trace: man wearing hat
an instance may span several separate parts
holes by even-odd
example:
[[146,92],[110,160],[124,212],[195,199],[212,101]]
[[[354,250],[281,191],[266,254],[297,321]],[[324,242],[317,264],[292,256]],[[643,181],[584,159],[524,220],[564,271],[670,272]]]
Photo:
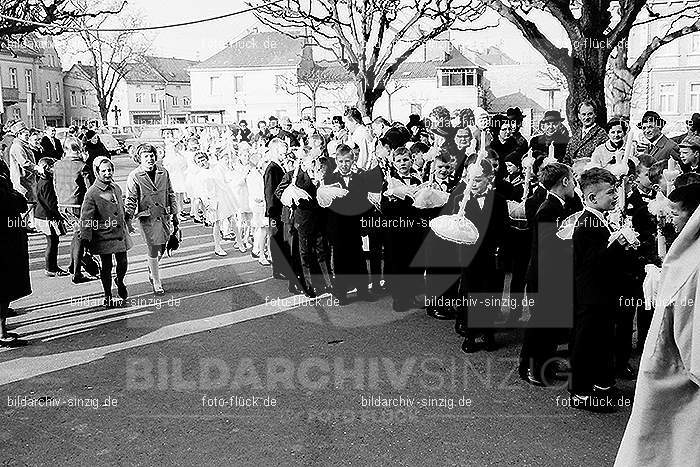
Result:
[[14,189],[21,193],[26,199],[29,206],[29,218],[28,220],[31,224],[34,204],[36,203],[35,196],[35,187],[36,183],[35,166],[36,161],[32,150],[29,145],[29,141],[30,131],[21,120],[12,125],[10,131],[16,136],[9,150],[9,161],[10,177]]
[[651,111],[646,111],[643,116],[641,122],[637,125],[642,131],[646,140],[637,144],[637,156],[645,154],[649,155],[655,162],[666,161],[670,158],[680,161],[678,145],[662,134],[662,129],[666,124],[665,120],[661,118],[657,112]]
[[[565,119],[561,117],[560,111],[550,110],[545,112],[544,116],[540,123],[540,127],[543,133],[533,137],[530,141],[530,148],[533,152],[533,156],[536,157],[543,155],[548,157],[550,145],[553,145],[554,151],[554,157],[560,162],[567,163],[566,156],[566,148],[569,142],[570,138],[568,131],[562,123]],[[572,163],[569,159],[568,164]]]
[[506,116],[510,124],[511,136],[515,142],[515,152],[520,155],[521,158],[528,152],[528,141],[524,138],[520,132],[524,118],[522,111],[517,107],[507,109]]
[[690,119],[686,121],[686,123],[688,130],[686,133],[670,138],[675,143],[679,144],[687,137],[693,135],[700,136],[700,113],[693,113]]
[[591,101],[584,101],[579,104],[578,111],[578,118],[581,124],[581,130],[574,133],[567,146],[566,159],[572,161],[577,159],[591,156],[595,148],[606,142],[608,138],[607,133],[601,126],[596,123],[596,109],[595,104]]
[[691,135],[685,138],[680,144],[680,157],[684,171],[684,173],[692,172],[700,174],[700,136]]

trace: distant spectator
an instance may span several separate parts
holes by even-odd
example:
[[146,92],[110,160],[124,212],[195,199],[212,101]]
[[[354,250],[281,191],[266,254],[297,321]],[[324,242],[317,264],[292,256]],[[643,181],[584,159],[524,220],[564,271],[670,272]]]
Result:
[[239,131],[238,135],[239,137],[239,141],[242,142],[250,142],[251,135],[252,133],[250,129],[248,127],[247,121],[245,120],[240,120],[239,125],[238,123]]
[[56,136],[56,128],[52,126],[47,126],[45,129],[45,134],[41,140],[41,145],[43,149],[43,155],[46,157],[50,157],[54,159],[61,159],[64,153],[62,145],[60,141]]

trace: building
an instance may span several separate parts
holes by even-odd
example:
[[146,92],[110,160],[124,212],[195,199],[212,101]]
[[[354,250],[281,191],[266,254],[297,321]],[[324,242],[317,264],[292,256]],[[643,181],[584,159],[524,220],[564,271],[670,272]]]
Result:
[[64,103],[66,118],[66,125],[73,125],[86,126],[99,123],[101,120],[97,98],[97,94],[94,87],[91,83],[94,78],[95,70],[94,66],[82,64],[80,61],[63,74]]
[[265,119],[270,115],[295,117],[299,109],[299,96],[291,92],[288,85],[295,82],[300,63],[303,44],[301,40],[295,40],[276,32],[259,32],[252,30],[251,32],[208,59],[193,66],[189,69],[192,89],[192,119],[197,122],[236,122],[242,119],[254,120]]
[[191,109],[191,96],[188,69],[198,62],[183,59],[145,56],[138,61],[128,65],[116,88],[112,106],[108,114],[108,125],[129,125],[152,124],[183,123],[189,121]]
[[[672,135],[684,133],[686,129],[685,122],[692,113],[700,111],[700,31],[681,37],[662,46],[649,58],[643,71],[636,79],[632,97],[631,116],[633,122],[639,121],[645,110],[655,110],[668,122],[664,132]],[[642,52],[657,35],[662,35],[669,29],[669,19],[662,19],[635,26],[631,31],[628,46],[630,63],[637,59]],[[670,2],[656,1],[654,11],[671,8]],[[679,21],[674,25],[673,30],[677,29],[683,25]],[[697,18],[688,18],[689,23]],[[679,5],[673,5],[675,11]]]
[[[309,95],[310,88],[298,78],[303,59],[325,70],[326,82],[317,90],[315,104],[317,120],[324,121],[331,116],[343,112],[344,108],[357,102],[355,87],[345,71],[338,63],[314,59],[314,51],[301,40],[296,40],[276,32],[260,32],[253,30],[239,40],[228,45],[225,49],[190,69],[193,102],[192,111],[193,120],[225,123],[247,119],[251,121],[266,119],[272,115],[296,119],[299,115],[311,115],[313,105]],[[422,48],[398,68],[386,91],[375,104],[374,114],[404,120],[412,113],[427,115],[435,106],[442,105],[450,109],[478,106],[487,83],[483,77],[484,69],[471,61],[453,47],[449,39],[434,41]]]
[[539,133],[539,123],[544,115],[545,109],[532,99],[519,92],[511,94],[494,98],[490,104],[489,111],[492,114],[505,114],[509,108],[517,107],[520,108],[525,117],[523,121],[521,133],[525,136],[528,136]]
[[59,126],[63,125],[65,118],[62,101],[64,97],[63,90],[60,60],[50,37],[40,38],[30,34],[19,40],[10,40],[6,47],[0,48],[0,84],[2,88],[2,124],[15,120],[22,120],[30,127],[42,127],[47,124]]

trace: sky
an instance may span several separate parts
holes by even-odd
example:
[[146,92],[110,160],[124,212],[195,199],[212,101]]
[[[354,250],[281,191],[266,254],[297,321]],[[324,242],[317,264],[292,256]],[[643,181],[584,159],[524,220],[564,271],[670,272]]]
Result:
[[[251,13],[241,15],[201,24],[157,31],[154,35],[151,53],[155,55],[183,58],[195,60],[204,60],[224,48],[226,43],[239,36],[247,29],[260,24]],[[242,0],[129,0],[129,8],[143,13],[144,22],[151,26],[176,23],[206,18],[249,8]]]

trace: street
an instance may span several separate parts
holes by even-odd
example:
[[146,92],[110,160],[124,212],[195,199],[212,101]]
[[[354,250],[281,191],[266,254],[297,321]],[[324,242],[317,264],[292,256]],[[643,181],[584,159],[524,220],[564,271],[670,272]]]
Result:
[[[103,310],[99,280],[74,286],[69,277],[47,278],[43,271],[44,238],[33,234],[30,239],[30,260],[33,295],[12,304],[21,315],[8,321],[12,330],[30,341],[29,347],[0,350],[2,413],[0,459],[3,465],[131,465],[154,464],[209,465],[612,465],[629,413],[629,405],[615,414],[593,414],[566,407],[567,388],[535,388],[519,380],[516,369],[521,338],[515,330],[497,334],[502,347],[494,353],[463,354],[452,321],[436,321],[417,309],[404,314],[391,311],[391,298],[339,307],[327,294],[315,300],[289,296],[286,282],[272,279],[270,270],[226,242],[227,258],[214,256],[211,230],[189,221],[183,224],[183,245],[161,264],[166,296],[156,297],[150,292],[143,240],[138,236],[129,256],[129,308]],[[119,156],[115,178],[122,186],[133,163]],[[67,268],[68,239],[62,238],[58,264]],[[631,400],[634,386],[622,383],[620,387]]]

